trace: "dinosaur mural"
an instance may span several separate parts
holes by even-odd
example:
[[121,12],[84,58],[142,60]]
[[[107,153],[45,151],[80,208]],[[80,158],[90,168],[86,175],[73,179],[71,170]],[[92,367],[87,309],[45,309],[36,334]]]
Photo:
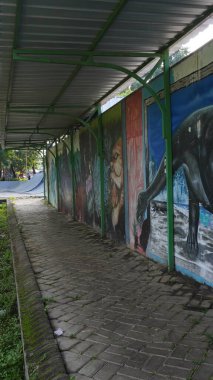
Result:
[[[188,235],[186,245],[187,252],[190,259],[194,259],[197,257],[199,250],[197,237],[199,220],[199,206],[200,204],[211,213],[213,213],[213,124],[213,106],[207,106],[196,111],[189,115],[182,123],[173,136],[173,172],[175,172],[182,166],[184,173],[188,189],[189,201],[189,222]],[[137,220],[142,224],[144,221],[144,216],[149,203],[153,199],[164,189],[166,183],[165,164],[165,156],[164,156],[157,172],[149,187],[144,191],[140,192],[138,196],[137,207]],[[142,232],[140,236],[142,247]]]

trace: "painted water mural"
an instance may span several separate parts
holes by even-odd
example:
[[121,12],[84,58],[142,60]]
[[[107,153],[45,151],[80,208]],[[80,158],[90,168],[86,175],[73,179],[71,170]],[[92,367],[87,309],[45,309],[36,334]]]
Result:
[[123,166],[123,157],[122,134],[121,104],[118,104],[107,112],[103,114],[104,140],[105,168],[104,167],[105,173],[104,172],[105,180],[105,203],[106,225],[106,229],[107,235],[113,239],[121,242],[125,240],[125,223],[124,200],[124,189]]

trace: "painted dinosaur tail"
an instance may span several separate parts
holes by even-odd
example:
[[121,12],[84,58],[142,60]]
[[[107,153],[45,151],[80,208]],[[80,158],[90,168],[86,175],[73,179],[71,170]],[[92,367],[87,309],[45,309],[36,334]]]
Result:
[[158,170],[153,180],[149,186],[146,190],[139,193],[138,197],[137,208],[137,212],[136,216],[139,223],[142,224],[144,220],[144,215],[149,203],[153,198],[159,194],[161,190],[165,187],[166,181],[166,177],[164,167],[164,161],[165,161],[164,157],[163,157]]

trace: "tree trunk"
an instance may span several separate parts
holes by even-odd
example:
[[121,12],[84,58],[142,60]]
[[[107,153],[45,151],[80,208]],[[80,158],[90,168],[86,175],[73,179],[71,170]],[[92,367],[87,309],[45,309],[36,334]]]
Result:
[[12,173],[13,178],[16,178],[16,174],[12,164],[10,165],[10,169]]
[[36,174],[35,167],[34,163],[33,162],[32,171],[33,169],[33,174]]

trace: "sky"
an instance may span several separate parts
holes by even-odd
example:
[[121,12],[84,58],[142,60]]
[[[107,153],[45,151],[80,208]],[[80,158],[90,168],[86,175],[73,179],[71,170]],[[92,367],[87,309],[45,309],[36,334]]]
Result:
[[191,53],[193,52],[209,41],[213,39],[213,21],[207,28],[200,32],[194,37],[190,39],[187,43],[183,44],[184,49],[185,47],[188,48],[189,52]]

